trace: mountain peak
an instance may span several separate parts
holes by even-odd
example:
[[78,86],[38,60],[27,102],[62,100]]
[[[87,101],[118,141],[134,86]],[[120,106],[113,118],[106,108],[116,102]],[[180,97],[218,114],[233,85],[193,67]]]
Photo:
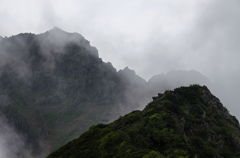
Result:
[[78,33],[70,33],[65,31],[58,27],[55,27],[51,29],[40,35],[45,35],[47,34],[48,36],[55,37],[57,41],[58,40],[71,40],[72,42],[73,38],[75,40],[82,40],[87,41],[83,36]]
[[47,32],[56,33],[68,33],[60,28],[56,27],[55,27],[51,29]]
[[121,72],[122,71],[126,73],[127,74],[129,74],[136,75],[135,71],[128,68],[130,67],[126,66],[123,70],[118,70]]
[[118,73],[123,76],[126,77],[129,81],[134,83],[134,84],[138,83],[139,84],[146,84],[146,81],[138,75],[136,73],[134,70],[128,68],[128,66],[126,67],[122,70],[119,70]]
[[55,26],[56,27],[52,27],[54,28],[50,30],[53,30],[64,31],[60,28]]
[[98,51],[95,47],[91,46],[89,41],[84,38],[81,34],[77,33],[70,33],[63,30],[57,27],[54,27],[54,28],[42,34],[40,34],[40,38],[41,40],[45,40],[47,39],[51,44],[59,46],[63,46],[69,44],[76,44],[86,49],[93,55],[97,57],[99,57],[98,55]]

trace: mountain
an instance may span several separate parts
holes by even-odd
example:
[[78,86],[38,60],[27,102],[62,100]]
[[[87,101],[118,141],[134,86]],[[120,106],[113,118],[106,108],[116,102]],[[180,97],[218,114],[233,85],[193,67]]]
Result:
[[149,98],[151,98],[151,94],[148,89],[149,85],[147,81],[146,81],[136,74],[134,70],[132,70],[127,67],[126,66],[123,70],[119,70],[118,73],[118,74],[122,79],[124,83],[126,86],[125,94],[127,97],[128,101],[127,101],[130,106],[126,107],[125,106],[121,113],[121,114],[125,114],[133,110],[138,110],[136,109],[143,108],[141,107],[149,102]]
[[75,33],[67,33],[58,28],[55,28],[40,35],[26,33],[3,39],[0,43],[1,52],[0,77],[0,105],[1,116],[6,118],[17,133],[25,137],[26,146],[33,149],[33,155],[37,155],[43,151],[49,151],[59,147],[88,129],[90,125],[102,122],[108,122],[115,117],[120,115],[113,111],[119,107],[123,108],[129,104],[125,92],[127,88],[123,80],[118,74],[115,68],[109,63],[105,63],[98,57],[98,53],[95,47],[90,46],[89,42],[79,34]]
[[[87,130],[91,125],[101,123],[108,123],[129,112],[135,110],[143,109],[151,97],[162,91],[173,89],[179,86],[193,84],[197,83],[202,85],[205,84],[212,90],[214,86],[218,88],[217,92],[221,91],[221,86],[211,83],[206,77],[195,71],[172,71],[165,75],[156,75],[147,82],[139,76],[132,70],[127,67],[122,70],[117,71],[110,62],[106,63],[99,57],[97,49],[91,45],[83,36],[77,33],[69,33],[57,28],[53,29],[41,34],[24,33],[6,38],[1,38],[0,43],[0,125],[12,128],[13,133],[8,133],[8,135],[19,135],[24,145],[22,148],[9,146],[8,144],[19,144],[15,142],[9,142],[4,145],[10,152],[14,150],[18,158],[22,153],[24,158],[25,151],[21,148],[31,149],[33,157],[46,154],[60,147]],[[0,139],[6,139],[5,132],[0,131]],[[1,123],[4,119],[4,124]]]
[[225,105],[229,105],[230,104],[229,99],[226,88],[222,85],[218,83],[214,83],[210,81],[207,77],[203,75],[199,72],[194,70],[184,71],[186,70],[172,70],[165,74],[156,75],[149,79],[148,84],[149,92],[152,96],[160,92],[164,92],[166,90],[172,90],[177,87],[184,86],[188,86],[192,84],[206,85],[217,97],[221,99],[221,102],[225,104]]
[[[210,83],[210,80],[205,76],[204,76],[198,72],[193,70],[188,71],[178,70],[173,70],[165,74],[163,74],[154,76],[148,81],[150,85],[150,89],[154,90],[157,89],[164,88],[163,91],[170,88],[171,89],[173,89],[179,86],[180,85],[184,86],[188,86],[189,84],[193,84],[196,82],[205,85]],[[156,89],[155,87],[158,83],[158,87]],[[166,87],[161,87],[161,85],[163,85]]]
[[225,89],[222,85],[214,83],[213,83],[205,76],[201,74],[201,73],[194,70],[187,71],[181,70],[172,70],[165,74],[166,75],[162,74],[153,76],[148,82],[149,83],[150,91],[153,91],[153,93],[156,93],[160,91],[164,92],[163,91],[171,89],[172,90],[177,87],[182,86],[188,86],[191,84],[195,84],[197,83],[201,85],[207,85],[217,96],[220,95],[219,90],[225,91]]
[[228,111],[222,104],[209,90],[206,86],[192,85],[190,86],[177,88],[172,91],[165,91],[163,94],[159,93],[157,97],[153,97],[153,101],[148,104],[142,111],[134,111],[124,116],[109,124],[100,124],[90,127],[88,131],[82,134],[79,138],[75,139],[48,156],[48,158],[73,157],[91,158],[100,157],[132,157],[136,158],[165,157],[180,157],[184,158],[191,157],[225,157],[236,158],[240,156],[240,128],[239,123],[236,117],[230,115]]

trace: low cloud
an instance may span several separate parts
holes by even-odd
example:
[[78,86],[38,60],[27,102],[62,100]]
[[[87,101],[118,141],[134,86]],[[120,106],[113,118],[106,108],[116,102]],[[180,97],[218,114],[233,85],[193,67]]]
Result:
[[10,126],[9,125],[4,117],[0,117],[0,128],[1,126],[0,135],[0,158],[33,158],[30,151],[24,143],[25,142],[23,137],[16,133],[12,127]]

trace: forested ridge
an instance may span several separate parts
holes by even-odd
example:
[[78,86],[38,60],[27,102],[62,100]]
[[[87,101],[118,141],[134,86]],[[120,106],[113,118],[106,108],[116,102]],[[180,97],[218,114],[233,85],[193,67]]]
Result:
[[88,131],[84,133],[77,139],[75,139],[48,156],[48,158],[64,158],[69,157],[73,158],[77,157],[86,158],[106,157],[153,158],[189,158],[194,157],[203,158],[214,157],[235,158],[240,157],[240,130],[239,123],[236,117],[230,115],[228,111],[214,95],[213,96],[206,86],[192,85],[190,86],[177,88],[172,91],[166,91],[162,94],[158,94],[142,111],[134,111],[124,116],[109,124],[100,124],[91,126]]

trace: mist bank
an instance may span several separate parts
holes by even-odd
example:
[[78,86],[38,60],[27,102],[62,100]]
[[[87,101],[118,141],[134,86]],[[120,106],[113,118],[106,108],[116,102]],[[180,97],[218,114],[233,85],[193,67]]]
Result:
[[34,157],[31,154],[31,148],[28,147],[25,142],[24,137],[15,131],[12,126],[9,125],[9,123],[3,115],[1,112],[0,117],[0,128],[1,126],[0,135],[0,157],[3,158],[30,158]]

